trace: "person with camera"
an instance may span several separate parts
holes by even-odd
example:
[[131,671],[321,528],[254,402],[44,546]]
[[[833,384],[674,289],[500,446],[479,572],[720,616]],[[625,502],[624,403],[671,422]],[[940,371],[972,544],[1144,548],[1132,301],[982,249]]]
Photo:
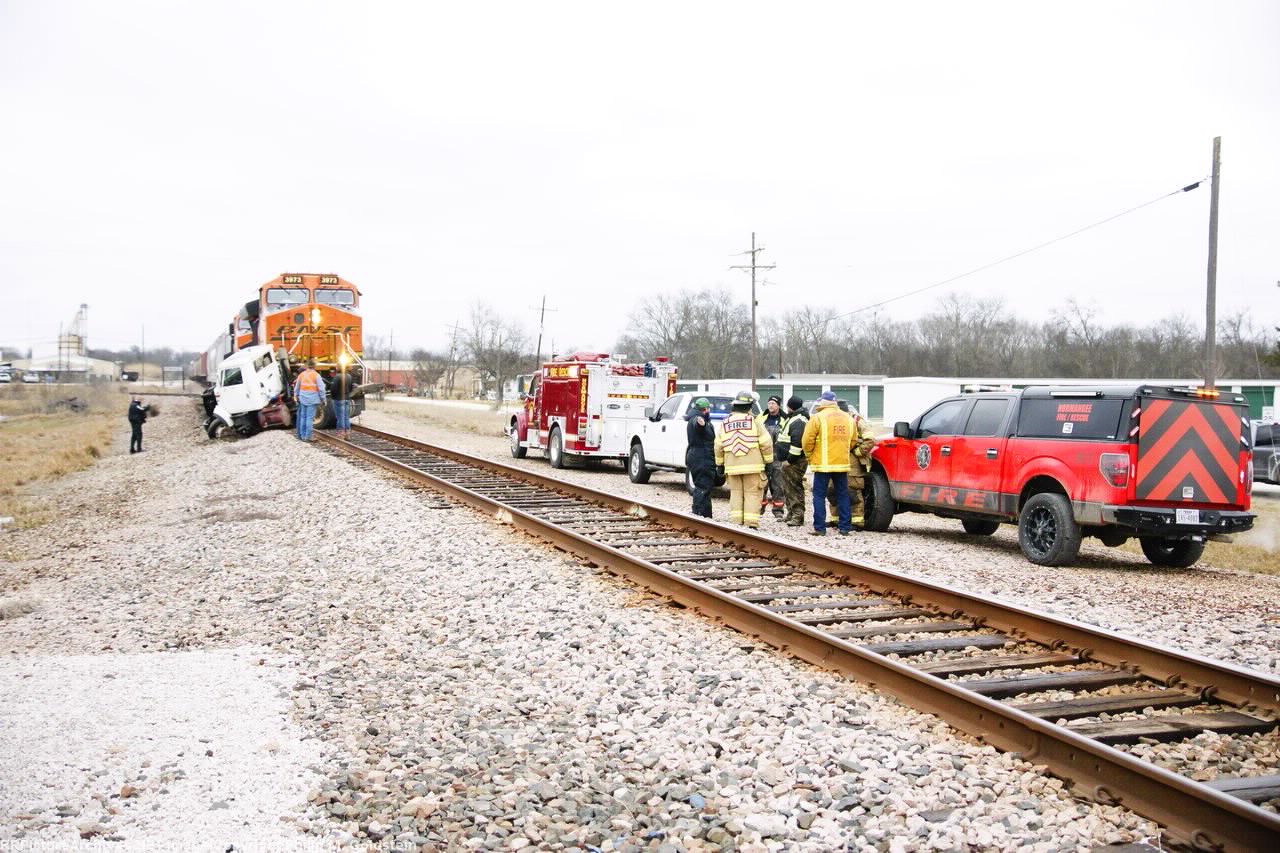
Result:
[[142,452],[142,438],[143,434],[142,427],[148,416],[149,406],[146,405],[135,395],[131,401],[128,411],[128,419],[131,425],[131,431],[130,454]]

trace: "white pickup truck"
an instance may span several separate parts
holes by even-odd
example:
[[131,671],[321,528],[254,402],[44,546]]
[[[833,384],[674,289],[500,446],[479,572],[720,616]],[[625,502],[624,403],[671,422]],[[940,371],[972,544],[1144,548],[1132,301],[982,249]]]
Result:
[[[711,403],[711,419],[717,432],[730,413],[733,396],[689,391],[672,395],[656,409],[646,407],[644,419],[632,422],[629,442],[628,473],[631,481],[640,484],[647,483],[653,470],[659,470],[685,473],[686,488],[692,493],[692,483],[685,465],[687,445],[687,417],[692,411],[693,402],[703,396]],[[753,414],[760,414],[758,399],[753,406]]]

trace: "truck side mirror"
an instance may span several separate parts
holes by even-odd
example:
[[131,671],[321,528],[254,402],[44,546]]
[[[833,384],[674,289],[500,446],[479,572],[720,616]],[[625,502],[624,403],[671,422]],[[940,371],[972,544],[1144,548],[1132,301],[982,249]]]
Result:
[[655,420],[654,414],[655,410],[653,406],[649,406],[644,408],[643,413],[646,419],[651,421]]
[[897,422],[894,424],[893,433],[894,437],[907,439],[911,438],[911,430],[909,422]]

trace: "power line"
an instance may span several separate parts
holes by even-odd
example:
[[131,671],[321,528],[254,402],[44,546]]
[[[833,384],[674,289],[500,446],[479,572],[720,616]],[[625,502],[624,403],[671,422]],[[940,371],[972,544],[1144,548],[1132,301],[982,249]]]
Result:
[[1135,212],[1163,200],[1195,189],[1210,177],[1206,176],[1193,183],[1157,197],[1068,233],[935,283],[847,312],[832,316],[823,322],[826,323],[886,305],[959,280],[1029,254]]

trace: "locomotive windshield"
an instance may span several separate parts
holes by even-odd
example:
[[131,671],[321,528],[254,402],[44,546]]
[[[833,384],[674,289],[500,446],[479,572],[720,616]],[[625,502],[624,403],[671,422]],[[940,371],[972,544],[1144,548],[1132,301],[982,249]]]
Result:
[[315,292],[315,302],[322,304],[341,306],[349,306],[354,305],[355,295],[351,290],[341,289],[317,289]]
[[269,288],[266,293],[267,311],[275,311],[299,305],[306,304],[309,300],[309,291],[305,288]]

